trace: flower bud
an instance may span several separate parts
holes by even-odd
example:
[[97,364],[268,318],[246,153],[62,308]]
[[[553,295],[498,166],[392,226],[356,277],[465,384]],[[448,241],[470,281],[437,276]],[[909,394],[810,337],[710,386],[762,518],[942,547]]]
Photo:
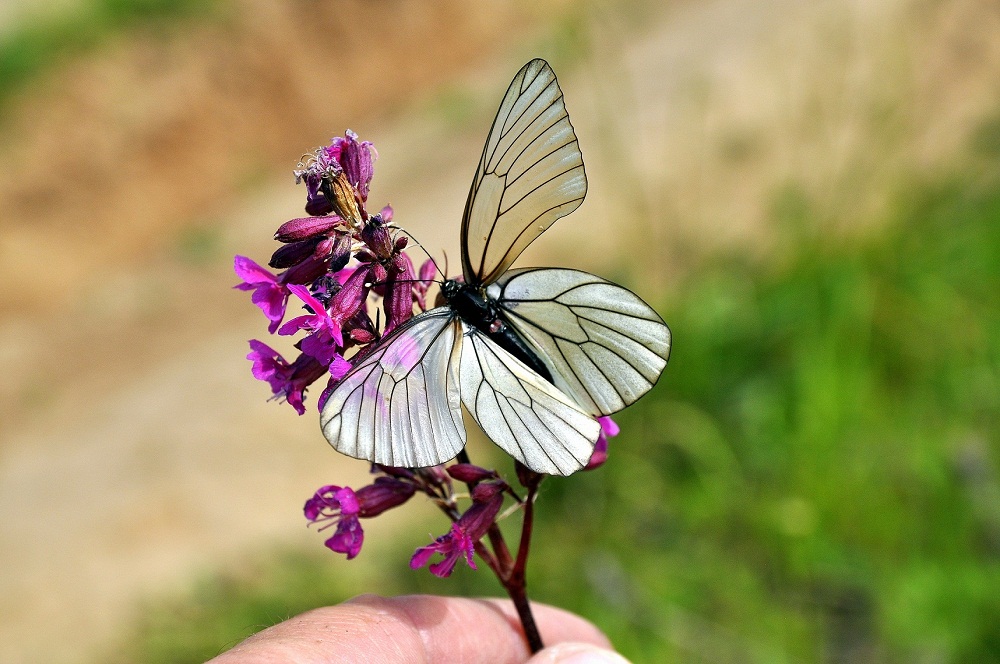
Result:
[[309,215],[318,217],[326,215],[333,211],[334,207],[330,200],[326,196],[321,193],[317,193],[316,195],[308,196],[304,211]]
[[291,267],[300,263],[315,253],[320,242],[318,237],[309,239],[280,246],[272,255],[269,262],[269,266],[276,269],[282,269]]
[[502,480],[498,480],[487,481],[478,483],[471,492],[472,501],[483,503],[492,499],[499,494],[502,494],[509,486]]
[[376,258],[383,261],[388,260],[393,256],[393,244],[392,239],[387,229],[382,225],[377,217],[372,217],[364,226],[361,231],[361,236],[362,240]]
[[335,215],[330,216],[298,218],[287,221],[278,228],[273,238],[284,243],[294,242],[325,234],[332,230],[337,224],[341,223],[341,219]]
[[405,503],[415,492],[415,488],[412,483],[389,477],[378,477],[372,485],[366,486],[356,492],[360,507],[359,516],[364,517],[374,517],[389,509]]
[[469,484],[474,484],[488,479],[492,479],[498,477],[496,471],[490,470],[468,463],[457,463],[446,468],[446,472],[454,479]]
[[285,271],[279,276],[281,283],[288,284],[309,284],[327,272],[327,264],[325,260],[314,258],[316,257],[308,257],[307,259]]

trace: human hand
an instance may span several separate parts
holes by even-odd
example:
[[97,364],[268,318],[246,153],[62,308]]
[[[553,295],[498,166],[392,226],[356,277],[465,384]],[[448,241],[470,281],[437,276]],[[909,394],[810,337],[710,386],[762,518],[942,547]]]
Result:
[[595,626],[574,614],[542,604],[531,604],[534,616],[547,648],[531,656],[515,610],[509,601],[416,595],[391,598],[363,595],[336,606],[314,609],[264,630],[210,661],[214,664],[323,664],[363,662],[399,664],[449,662],[531,664],[627,664],[627,660],[614,653],[608,640]]

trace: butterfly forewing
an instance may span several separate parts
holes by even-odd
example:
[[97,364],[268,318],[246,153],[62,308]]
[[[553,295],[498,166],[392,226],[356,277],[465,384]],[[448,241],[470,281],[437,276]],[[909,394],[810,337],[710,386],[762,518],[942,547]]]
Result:
[[510,271],[488,290],[504,312],[508,321],[533,348],[549,369],[557,386],[593,415],[607,415],[618,411],[637,400],[655,384],[667,361],[670,348],[670,332],[658,314],[632,292],[593,275],[577,270],[550,268],[531,268]]
[[467,202],[462,225],[463,270],[466,283],[479,285],[490,283],[500,276],[529,244],[558,219],[576,209],[582,202],[587,190],[587,182],[578,142],[564,105],[562,93],[554,74],[546,62],[536,59],[525,65],[514,78],[504,97],[486,143]]
[[321,426],[325,436],[338,451],[351,456],[394,467],[422,467],[444,463],[455,456],[465,445],[466,435],[461,415],[459,373],[462,338],[461,325],[450,309],[442,307],[416,317],[399,327],[372,352],[361,359],[334,389],[322,409]]
[[461,394],[464,405],[490,439],[512,456],[536,472],[561,475],[568,475],[582,468],[588,461],[600,432],[600,425],[569,398],[505,350],[499,347],[478,330],[465,324],[465,340],[461,362]]

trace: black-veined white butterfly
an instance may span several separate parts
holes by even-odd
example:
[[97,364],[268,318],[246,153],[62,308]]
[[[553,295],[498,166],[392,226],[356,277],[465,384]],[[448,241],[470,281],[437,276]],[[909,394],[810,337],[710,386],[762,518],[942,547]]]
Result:
[[444,463],[457,455],[467,443],[461,412],[462,403],[490,438],[513,457],[538,473],[568,475],[587,464],[601,429],[595,417],[617,412],[650,390],[666,365],[670,347],[670,331],[655,311],[629,290],[582,271],[540,267],[507,271],[519,254],[557,219],[575,210],[583,200],[588,187],[581,152],[554,73],[543,59],[527,63],[514,78],[503,99],[490,132],[471,187],[461,226],[463,281],[445,280],[441,288],[446,305],[421,313],[400,326],[355,365],[330,394],[321,412],[321,426],[326,437],[339,452],[388,466],[422,467]]

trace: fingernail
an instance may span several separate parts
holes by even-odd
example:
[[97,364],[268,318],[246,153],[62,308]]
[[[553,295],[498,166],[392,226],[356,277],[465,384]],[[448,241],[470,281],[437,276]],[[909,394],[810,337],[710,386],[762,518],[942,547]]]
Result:
[[612,651],[588,644],[574,643],[566,643],[553,646],[542,651],[546,658],[537,660],[541,662],[549,662],[553,664],[629,664],[628,660]]

